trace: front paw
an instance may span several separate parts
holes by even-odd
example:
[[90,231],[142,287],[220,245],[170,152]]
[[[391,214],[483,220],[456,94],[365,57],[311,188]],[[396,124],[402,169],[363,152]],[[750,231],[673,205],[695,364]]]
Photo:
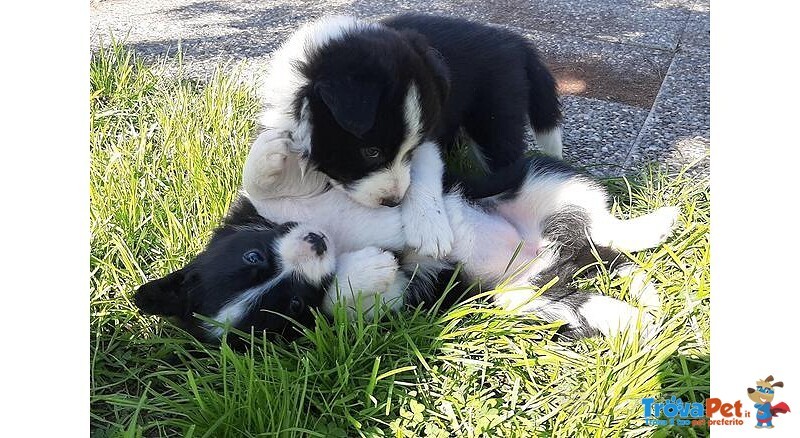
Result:
[[349,292],[345,296],[351,295],[383,293],[387,291],[394,281],[399,269],[399,264],[393,253],[374,247],[368,247],[342,256],[337,271],[340,290]]
[[291,140],[290,135],[287,131],[267,130],[259,135],[252,145],[245,164],[243,174],[243,186],[248,192],[257,196],[270,194],[283,178]]
[[443,200],[432,197],[419,197],[410,193],[402,205],[402,216],[404,232],[409,246],[416,249],[419,254],[441,259],[452,251],[453,233],[445,209]]
[[337,281],[329,290],[323,303],[323,308],[328,314],[332,314],[334,303],[338,301],[342,301],[350,317],[355,316],[359,300],[362,310],[366,316],[371,317],[377,309],[380,302],[387,304],[393,308],[397,308],[402,302],[402,290],[398,285],[400,278],[398,261],[392,253],[375,247],[368,247],[358,251],[342,254],[337,267]]

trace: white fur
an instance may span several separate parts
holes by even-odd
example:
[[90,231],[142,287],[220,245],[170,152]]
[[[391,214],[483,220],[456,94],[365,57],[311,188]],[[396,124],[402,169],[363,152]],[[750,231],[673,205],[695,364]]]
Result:
[[301,155],[290,150],[293,141],[287,131],[269,129],[262,132],[253,143],[244,164],[242,182],[243,187],[251,199],[262,199],[312,197],[321,193],[325,190],[328,178],[320,172],[304,170]]
[[611,247],[623,251],[634,252],[658,246],[668,238],[672,231],[679,215],[680,211],[678,207],[663,207],[651,213],[630,220],[620,220],[609,214],[599,214],[594,220],[592,226],[592,238],[597,244]]
[[323,301],[323,310],[330,314],[335,303],[340,299],[344,302],[350,315],[354,317],[356,304],[360,298],[363,310],[367,316],[371,316],[378,307],[379,303],[387,304],[393,309],[399,309],[403,302],[402,297],[409,280],[400,272],[398,262],[393,254],[376,247],[367,247],[358,251],[341,254],[338,261],[336,273],[336,281],[329,289]]
[[405,237],[403,233],[400,210],[396,208],[369,208],[357,203],[338,190],[330,190],[314,197],[306,198],[285,198],[261,199],[249,198],[260,215],[276,223],[283,223],[291,221],[298,221],[323,229],[332,242],[336,242],[336,252],[341,253],[353,251],[370,246],[377,246],[391,250],[402,250],[405,246]]
[[679,212],[678,207],[665,207],[643,216],[634,219],[622,220],[615,218],[608,209],[608,198],[606,192],[597,184],[583,177],[568,176],[555,173],[538,174],[534,172],[528,176],[515,199],[498,203],[497,212],[514,224],[526,239],[540,235],[543,222],[549,216],[565,208],[572,206],[582,208],[589,215],[590,227],[587,231],[595,244],[629,252],[639,251],[657,246],[669,236],[676,222]]
[[[334,243],[327,233],[315,227],[311,227],[306,224],[300,224],[294,228],[275,242],[275,248],[283,262],[282,271],[300,275],[307,281],[314,285],[320,285],[323,279],[335,271],[335,252]],[[310,243],[303,239],[311,232],[326,236],[327,250],[320,255],[317,254]]]
[[561,159],[563,158],[563,151],[562,130],[560,126],[550,130],[538,132],[534,130],[535,139],[536,143],[542,151],[551,156]]
[[[449,193],[444,200],[445,207],[454,235],[459,237],[454,239],[452,248],[447,259],[455,263],[462,262],[464,271],[472,278],[479,278],[488,283],[495,284],[535,258],[539,248],[534,241],[524,242],[522,236],[508,221],[496,214],[491,214],[468,203],[457,193]],[[509,267],[514,251],[521,244],[523,244],[521,251]]]
[[444,168],[438,145],[429,141],[425,141],[415,150],[411,165],[411,183],[401,206],[404,231],[409,246],[416,249],[420,254],[437,258],[442,258],[450,252],[453,242],[453,233],[444,207],[442,179]]
[[661,308],[661,300],[655,285],[647,278],[647,274],[633,264],[626,264],[616,269],[614,274],[620,277],[630,279],[630,284],[628,289],[630,296],[637,300],[642,307],[651,312],[658,312]]
[[643,339],[648,339],[652,337],[657,329],[654,318],[645,311],[632,306],[624,302],[610,297],[599,295],[592,295],[587,302],[580,307],[580,312],[591,326],[608,338],[624,332],[630,335],[640,334]]
[[534,173],[526,178],[516,198],[508,201],[500,201],[497,206],[497,212],[514,224],[526,239],[541,235],[543,221],[555,213],[569,206],[578,206],[584,209],[591,218],[608,215],[606,194],[600,187],[583,178],[551,173],[542,174]]
[[[382,170],[372,173],[346,188],[332,179],[331,184],[339,190],[343,190],[357,202],[363,205],[373,208],[377,208],[381,206],[381,202],[385,199],[389,199],[399,201],[406,192],[409,186],[410,180],[410,165],[399,160],[400,162],[393,163],[390,168]],[[409,149],[401,150],[403,154]]]

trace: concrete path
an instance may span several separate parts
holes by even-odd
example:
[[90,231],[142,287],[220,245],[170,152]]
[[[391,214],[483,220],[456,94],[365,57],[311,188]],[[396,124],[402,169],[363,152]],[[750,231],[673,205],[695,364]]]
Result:
[[700,160],[691,172],[698,176],[707,175],[709,143],[709,0],[433,0],[405,0],[378,2],[371,0],[300,1],[296,0],[104,0],[91,3],[92,49],[112,36],[125,39],[137,52],[154,59],[174,51],[180,42],[184,53],[184,68],[197,77],[209,74],[218,65],[242,64],[246,75],[261,72],[271,52],[301,23],[327,13],[350,14],[366,18],[378,18],[400,12],[413,11],[457,16],[507,27],[527,36],[538,46],[559,81],[565,112],[565,158],[599,176],[631,174],[653,160],[672,170]]

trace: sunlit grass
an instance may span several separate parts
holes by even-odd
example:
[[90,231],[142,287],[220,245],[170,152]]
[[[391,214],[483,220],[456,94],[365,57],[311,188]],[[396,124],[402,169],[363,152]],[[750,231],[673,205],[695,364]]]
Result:
[[[681,205],[681,227],[665,246],[632,256],[656,283],[664,302],[663,331],[646,347],[615,340],[593,339],[572,343],[552,340],[555,327],[525,316],[512,315],[477,300],[438,315],[422,311],[386,315],[376,319],[348,321],[340,308],[330,322],[320,317],[316,329],[296,344],[270,344],[256,338],[249,354],[241,355],[228,349],[200,344],[163,321],[139,315],[130,299],[137,285],[178,268],[201,249],[235,194],[258,107],[252,91],[229,72],[216,74],[201,83],[161,73],[158,66],[144,66],[116,43],[94,53],[91,66],[91,423],[96,436],[202,436],[217,437],[268,436],[584,436],[651,435],[641,420],[641,398],[673,396],[700,402],[709,394],[709,247],[708,240],[709,206],[707,182],[652,171],[633,181],[615,180],[607,182],[616,196],[615,213],[621,217],[639,214],[663,205]],[[624,299],[628,286],[624,280],[601,275],[581,284]],[[693,429],[675,429],[659,433],[694,435]]]

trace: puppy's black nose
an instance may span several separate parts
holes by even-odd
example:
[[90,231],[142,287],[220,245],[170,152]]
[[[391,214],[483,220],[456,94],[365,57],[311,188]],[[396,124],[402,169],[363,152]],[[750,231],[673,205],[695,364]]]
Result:
[[400,199],[396,198],[385,198],[381,200],[381,204],[382,206],[391,207],[395,207],[399,205],[400,203]]
[[325,238],[324,234],[318,234],[312,232],[305,236],[303,240],[310,243],[312,248],[319,257],[327,250],[327,246],[325,242]]

